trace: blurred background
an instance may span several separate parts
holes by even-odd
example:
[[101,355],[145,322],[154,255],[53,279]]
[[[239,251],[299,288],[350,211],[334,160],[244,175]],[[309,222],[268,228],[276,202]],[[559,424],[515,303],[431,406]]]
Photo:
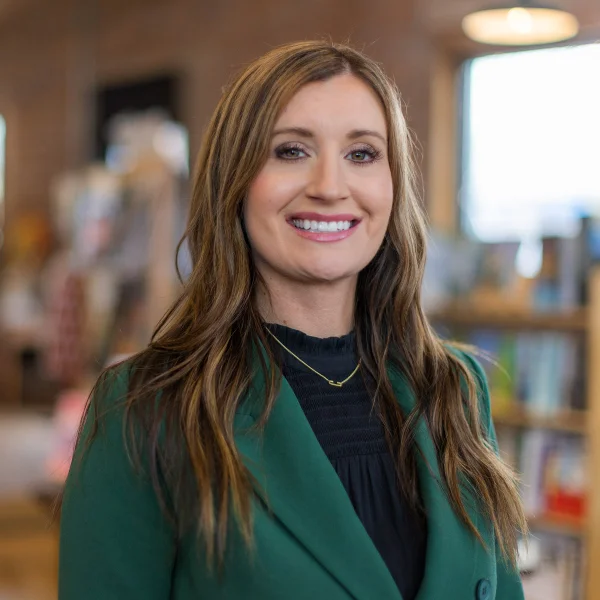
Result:
[[[102,367],[141,348],[178,289],[173,260],[186,217],[190,173],[204,127],[231,73],[279,43],[318,37],[350,42],[381,62],[401,90],[411,128],[418,139],[425,203],[431,224],[430,251],[424,285],[424,304],[440,334],[479,346],[488,372],[496,427],[504,457],[518,470],[532,535],[519,560],[528,600],[598,600],[600,591],[600,543],[600,43],[600,3],[596,0],[558,1],[559,13],[528,2],[507,3],[504,12],[489,13],[499,2],[484,0],[403,0],[274,2],[270,0],[202,2],[195,0],[0,0],[0,600],[56,600],[58,524],[51,521],[52,503],[68,470],[73,437],[89,390]],[[184,246],[176,259],[184,277],[190,266]]]

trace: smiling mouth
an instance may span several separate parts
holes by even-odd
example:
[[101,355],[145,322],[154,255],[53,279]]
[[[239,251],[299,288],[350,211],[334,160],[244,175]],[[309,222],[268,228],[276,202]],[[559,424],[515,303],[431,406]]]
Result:
[[333,221],[320,221],[304,219],[292,219],[288,222],[296,228],[300,230],[318,233],[334,233],[348,230],[356,226],[360,221],[356,219],[351,220]]

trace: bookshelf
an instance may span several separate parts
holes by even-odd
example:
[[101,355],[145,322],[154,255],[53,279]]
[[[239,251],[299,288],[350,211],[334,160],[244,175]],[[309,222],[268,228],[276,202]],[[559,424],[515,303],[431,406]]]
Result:
[[534,531],[541,531],[563,535],[578,538],[585,538],[586,532],[585,523],[578,520],[554,519],[550,517],[531,517],[528,519],[530,528]]
[[[534,430],[547,431],[584,440],[586,451],[586,508],[584,518],[544,515],[532,516],[529,520],[531,530],[576,539],[581,542],[584,556],[583,569],[585,600],[595,600],[600,598],[600,569],[595,569],[593,565],[600,564],[600,267],[593,267],[590,272],[588,283],[588,307],[569,311],[553,312],[549,311],[537,312],[523,310],[501,311],[496,308],[488,310],[467,303],[460,306],[454,303],[441,310],[432,311],[429,316],[432,323],[461,331],[483,329],[501,332],[556,333],[583,337],[585,353],[585,409],[562,409],[551,414],[543,414],[526,409],[514,402],[504,402],[502,411],[494,411],[494,393],[492,389],[492,407],[495,426],[499,434],[506,430],[514,430],[522,433]],[[508,411],[505,405],[512,405]]]
[[558,414],[549,416],[545,415],[539,415],[523,410],[516,409],[502,414],[494,415],[495,428],[504,427],[529,428],[534,428],[574,434],[586,435],[588,428],[588,411],[582,410],[574,410],[562,411]]
[[594,567],[600,563],[600,367],[600,269],[596,268],[591,272],[589,280],[590,302],[587,361],[588,385],[588,408],[589,412],[588,427],[589,461],[589,482],[590,494],[587,518],[587,537],[586,550],[587,554],[586,595],[587,600],[592,600],[600,597],[600,570]]
[[468,306],[450,306],[444,310],[432,312],[429,316],[432,321],[448,323],[458,326],[467,327],[483,327],[503,329],[526,330],[547,330],[567,332],[586,332],[589,325],[589,311],[585,308],[570,311],[552,312],[536,312],[525,310],[512,310],[504,311],[494,310],[486,311],[475,305],[466,304]]

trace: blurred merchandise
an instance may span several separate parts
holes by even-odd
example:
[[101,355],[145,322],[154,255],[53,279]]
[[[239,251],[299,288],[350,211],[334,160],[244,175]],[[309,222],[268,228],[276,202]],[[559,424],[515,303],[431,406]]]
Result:
[[49,324],[52,328],[46,350],[48,371],[52,379],[68,385],[79,381],[85,372],[87,364],[87,334],[85,330],[86,308],[86,299],[83,279],[77,272],[66,273],[52,300],[49,316]]
[[[26,494],[51,505],[70,468],[76,435],[92,386],[102,368],[145,348],[157,323],[178,294],[179,284],[175,267],[175,250],[184,230],[187,207],[187,139],[180,125],[166,121],[157,112],[141,115],[121,115],[110,125],[109,164],[96,163],[57,178],[50,192],[50,220],[25,214],[8,230],[0,276],[0,379],[2,408],[20,408],[23,414],[0,421],[5,426],[0,431],[0,487],[5,493]],[[184,275],[189,272],[189,258],[183,253],[177,259]]]
[[187,132],[183,126],[170,120],[163,111],[156,109],[152,109],[141,112],[135,112],[131,113],[123,112],[117,115],[110,121],[108,134],[109,144],[106,154],[107,167],[113,171],[126,173],[133,170],[150,155],[156,155],[168,167],[171,172],[186,177],[189,173],[189,153]]
[[159,113],[150,112],[142,115],[119,115],[111,125],[107,166],[94,164],[80,172],[66,174],[56,182],[53,195],[57,230],[61,233],[62,248],[49,264],[47,273],[49,305],[55,308],[48,314],[51,334],[47,358],[48,373],[71,386],[78,381],[67,369],[75,370],[70,356],[77,354],[83,364],[80,378],[101,368],[112,354],[130,354],[141,349],[148,343],[152,330],[175,297],[178,285],[174,263],[176,246],[183,232],[186,206],[185,197],[186,164],[182,157],[186,142],[179,125],[163,120]]
[[24,213],[18,217],[7,232],[3,249],[3,268],[0,274],[0,328],[5,334],[18,339],[37,340],[43,319],[43,302],[38,278],[40,268],[48,256],[51,245],[51,226],[40,213]]
[[522,549],[522,577],[526,600],[580,600],[584,599],[583,590],[583,582],[579,574],[582,572],[582,558],[583,550],[581,542],[577,539],[546,535],[537,533],[528,540],[528,550]]
[[[600,272],[598,268],[598,228],[595,220],[583,219],[578,237],[571,239],[548,238],[522,244],[515,254],[507,245],[486,244],[484,248],[471,253],[478,268],[463,267],[463,272],[475,273],[472,283],[476,292],[463,294],[446,293],[445,303],[439,303],[428,311],[440,336],[471,345],[485,369],[491,395],[492,413],[501,455],[519,476],[521,495],[531,531],[530,543],[535,543],[532,553],[521,555],[527,599],[549,597],[570,600],[583,599],[583,586],[591,575],[583,556],[594,554],[597,542],[593,519],[600,480],[598,468],[598,434],[592,425],[598,418],[599,371],[593,367],[600,359]],[[529,292],[519,296],[516,290]],[[438,288],[436,298],[443,298]],[[469,255],[460,249],[462,258]],[[433,264],[441,265],[437,256]]]
[[523,479],[523,498],[526,512],[529,516],[573,524],[583,523],[586,513],[586,501],[588,488],[586,480],[587,467],[585,441],[579,437],[533,429],[524,433],[521,443],[521,452],[516,466]]
[[0,383],[3,393],[0,402],[5,405],[13,405],[21,402],[29,394],[34,394],[41,402],[52,394],[51,386],[43,386],[34,376],[38,366],[40,353],[46,342],[46,320],[43,290],[40,284],[40,271],[51,249],[51,224],[41,214],[34,212],[25,212],[16,218],[7,232],[2,255],[2,269],[0,273]]
[[459,338],[482,351],[481,361],[487,373],[491,394],[494,400],[493,413],[495,417],[522,412],[543,416],[555,416],[569,410],[581,410],[585,408],[586,385],[585,340],[581,336],[555,331],[531,332],[504,331],[487,328],[477,328],[466,331],[460,328],[445,329],[445,335]]
[[586,304],[588,300],[587,281],[590,268],[600,260],[600,219],[592,217],[580,218],[577,234],[573,237],[530,238],[517,242],[483,242],[469,238],[444,236],[432,231],[423,286],[423,297],[426,310],[433,311],[450,306],[466,309],[470,307],[507,312],[571,310]]
[[34,338],[40,330],[43,320],[43,307],[38,288],[37,271],[25,266],[8,264],[3,271],[1,278],[0,290],[0,326],[6,334],[14,338]]
[[[0,275],[0,354],[3,358],[0,368],[0,381],[5,391],[4,403],[49,406],[61,390],[78,389],[94,378],[113,356],[133,354],[146,346],[155,327],[177,295],[180,285],[175,267],[176,249],[184,231],[187,209],[187,136],[182,126],[166,119],[160,112],[151,111],[140,114],[118,114],[108,126],[107,163],[93,163],[77,171],[65,173],[56,179],[50,191],[50,221],[35,214],[23,213],[7,232]],[[183,277],[191,271],[185,245],[176,259]]]
[[83,415],[90,389],[70,389],[60,393],[56,403],[53,418],[55,437],[54,448],[47,459],[46,466],[49,478],[57,487],[62,485],[69,471],[74,448],[74,443],[80,422]]
[[40,264],[47,256],[51,249],[52,239],[51,226],[43,212],[37,211],[22,211],[11,223],[11,227],[6,230],[3,248],[4,259],[13,264],[26,264],[33,267]]

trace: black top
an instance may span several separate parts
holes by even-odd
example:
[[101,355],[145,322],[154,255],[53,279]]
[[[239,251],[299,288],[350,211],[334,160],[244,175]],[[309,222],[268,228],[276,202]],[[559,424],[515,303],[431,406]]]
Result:
[[[384,434],[382,423],[372,409],[372,403],[364,379],[360,372],[340,388],[333,387],[286,352],[270,336],[272,350],[282,357],[283,373],[299,401],[319,443],[330,460],[348,494],[357,514],[389,569],[404,599],[413,600],[416,596],[424,573],[427,529],[425,520],[413,512],[398,489],[394,465]],[[331,379],[342,381],[351,374],[357,364],[354,332],[342,337],[318,338],[281,325],[268,324],[270,331],[291,350],[313,368]]]

